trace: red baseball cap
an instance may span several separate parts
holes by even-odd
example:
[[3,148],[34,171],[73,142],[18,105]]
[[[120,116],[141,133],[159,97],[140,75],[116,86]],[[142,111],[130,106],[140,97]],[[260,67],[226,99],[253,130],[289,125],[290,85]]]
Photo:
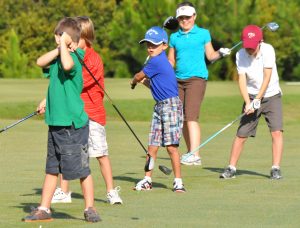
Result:
[[255,25],[249,25],[245,27],[242,32],[241,39],[243,43],[243,47],[246,48],[256,49],[258,45],[263,39],[263,34],[261,28]]

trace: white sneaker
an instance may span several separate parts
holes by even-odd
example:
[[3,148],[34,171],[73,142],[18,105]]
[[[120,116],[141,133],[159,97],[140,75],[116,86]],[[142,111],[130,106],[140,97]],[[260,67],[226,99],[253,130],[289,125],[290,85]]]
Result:
[[152,188],[152,181],[150,177],[145,176],[143,180],[139,181],[134,188],[134,190],[138,191],[151,190]]
[[56,188],[55,192],[54,193],[53,197],[51,201],[51,203],[71,203],[72,201],[71,196],[71,192],[68,192],[67,194],[63,192],[61,188]]
[[186,191],[183,184],[181,179],[179,180],[175,180],[178,178],[175,178],[173,184],[173,191],[176,192],[181,193],[185,193]]
[[181,156],[181,164],[188,165],[201,165],[201,159],[200,157],[193,154],[192,155],[189,153],[187,153]]
[[107,194],[107,200],[111,205],[118,204],[123,204],[123,202],[119,195],[119,190],[120,192],[121,188],[122,187],[118,186],[114,189],[110,190]]

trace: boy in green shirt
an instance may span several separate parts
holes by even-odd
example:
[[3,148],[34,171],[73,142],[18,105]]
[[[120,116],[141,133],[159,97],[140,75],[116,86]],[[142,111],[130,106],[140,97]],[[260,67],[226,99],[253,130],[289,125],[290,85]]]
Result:
[[[50,51],[38,58],[37,64],[43,68],[44,72],[50,79],[47,96],[40,104],[37,109],[40,114],[45,113],[45,122],[49,125],[48,138],[48,148],[46,166],[46,174],[42,192],[42,199],[39,207],[33,209],[30,215],[24,218],[25,222],[49,221],[53,220],[51,215],[50,206],[51,202],[56,186],[58,174],[61,173],[65,180],[69,180],[80,179],[80,182],[85,201],[84,217],[87,222],[99,222],[100,218],[94,207],[94,199],[93,182],[90,173],[88,153],[88,135],[89,131],[88,122],[88,117],[84,110],[84,104],[80,97],[83,85],[82,74],[82,66],[74,53],[69,52],[76,49],[80,37],[80,27],[74,18],[64,18],[58,24],[55,29],[55,39],[58,46],[56,49]],[[84,54],[84,50],[77,49],[77,51],[83,59]]]

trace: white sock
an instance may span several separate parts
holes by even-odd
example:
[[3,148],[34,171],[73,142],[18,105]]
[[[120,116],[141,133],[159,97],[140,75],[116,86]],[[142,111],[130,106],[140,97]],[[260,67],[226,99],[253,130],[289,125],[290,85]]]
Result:
[[39,206],[38,209],[41,210],[46,211],[44,212],[50,213],[51,212],[50,209],[45,207]]
[[182,179],[180,178],[174,178],[174,182],[177,184],[183,185],[182,184]]
[[151,177],[147,176],[146,176],[143,178],[150,182],[152,182],[152,181]]
[[228,166],[228,167],[233,170],[236,171],[236,167],[231,165]]
[[273,169],[280,169],[280,166],[274,165],[270,168]]

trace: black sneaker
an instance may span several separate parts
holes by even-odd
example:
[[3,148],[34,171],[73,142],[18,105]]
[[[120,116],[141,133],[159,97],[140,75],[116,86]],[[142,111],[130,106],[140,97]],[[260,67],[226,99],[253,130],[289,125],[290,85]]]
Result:
[[85,219],[87,222],[91,222],[93,223],[101,221],[101,219],[99,215],[96,210],[93,207],[89,207],[87,211],[84,211],[84,215]]
[[31,213],[29,215],[22,219],[25,222],[48,222],[53,221],[53,219],[51,215],[51,211],[50,213],[48,213],[44,210],[41,210],[37,208],[33,207],[31,207]]
[[270,174],[270,179],[277,180],[278,179],[282,179],[282,177],[281,172],[279,168],[272,168]]
[[227,179],[231,179],[236,177],[235,175],[236,173],[237,172],[229,167],[227,167],[227,169],[226,167],[224,171],[220,176],[220,178]]

